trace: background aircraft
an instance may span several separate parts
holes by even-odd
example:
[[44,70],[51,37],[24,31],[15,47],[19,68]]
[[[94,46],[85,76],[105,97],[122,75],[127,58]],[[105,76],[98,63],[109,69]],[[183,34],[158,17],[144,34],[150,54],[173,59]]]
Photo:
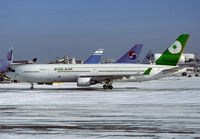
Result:
[[83,64],[96,64],[100,63],[100,60],[103,53],[104,49],[98,49],[98,50],[93,53],[95,54],[93,54],[85,60]]
[[142,44],[136,44],[136,45],[132,47],[129,51],[119,58],[115,63],[136,63],[140,54],[141,50],[143,46]]
[[0,59],[0,73],[2,73],[8,71],[8,69],[11,64],[12,62],[13,64],[13,48],[10,48],[8,51],[7,55],[5,59]]

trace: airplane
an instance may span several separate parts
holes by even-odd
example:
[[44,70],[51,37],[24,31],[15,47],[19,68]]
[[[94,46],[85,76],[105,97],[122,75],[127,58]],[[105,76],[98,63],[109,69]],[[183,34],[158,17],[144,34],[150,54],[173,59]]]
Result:
[[100,60],[103,53],[104,49],[98,49],[98,50],[93,53],[95,54],[93,54],[84,61],[83,64],[96,64],[100,63]]
[[136,44],[136,45],[132,47],[129,51],[119,58],[115,63],[136,63],[139,56],[142,48],[144,46],[141,44]]
[[9,68],[13,62],[13,48],[11,47],[8,51],[7,55],[5,59],[0,59],[0,73],[6,72],[10,69]]
[[154,58],[154,54],[152,50],[150,50],[145,54],[147,55],[143,58],[141,63],[144,64],[151,64],[155,61]]
[[177,64],[184,49],[188,39],[190,35],[188,34],[182,34],[173,42],[155,62],[155,64],[69,64],[71,65],[65,64],[39,64],[23,65],[15,67],[11,71],[7,73],[7,76],[15,80],[17,80],[30,83],[31,85],[30,89],[34,89],[34,83],[47,82],[45,83],[58,82],[76,82],[77,86],[84,87],[92,85],[99,83],[103,84],[103,89],[113,89],[112,83],[117,81],[124,82],[139,82],[146,81],[155,80],[169,76],[183,68],[176,65]]
[[32,60],[27,60],[13,61],[14,62],[10,65],[13,66],[25,64],[32,64],[37,62],[37,58],[33,58]]

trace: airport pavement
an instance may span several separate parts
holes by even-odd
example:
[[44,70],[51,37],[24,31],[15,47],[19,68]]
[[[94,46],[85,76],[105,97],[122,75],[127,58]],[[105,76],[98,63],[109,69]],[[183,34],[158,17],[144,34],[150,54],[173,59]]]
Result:
[[103,90],[101,85],[84,88],[78,88],[75,83],[66,83],[52,86],[46,85],[36,85],[34,90],[29,90],[30,85],[25,83],[0,84],[0,136],[3,138],[46,138],[50,139],[57,138],[87,138],[92,139],[96,138],[121,139],[128,138],[145,139],[170,138],[183,139],[200,138],[200,78],[174,77],[170,77],[164,79],[141,83],[114,83],[114,90]]

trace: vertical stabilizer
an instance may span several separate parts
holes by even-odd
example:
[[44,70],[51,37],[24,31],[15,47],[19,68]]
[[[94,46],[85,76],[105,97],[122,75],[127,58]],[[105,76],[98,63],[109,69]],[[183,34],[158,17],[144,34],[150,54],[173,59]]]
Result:
[[154,59],[154,54],[152,50],[150,50],[150,52],[149,50],[144,58],[143,57],[142,64],[149,64],[153,63]]
[[14,49],[11,47],[8,52],[7,54],[6,61],[7,66],[8,66],[12,65],[10,64],[13,63],[13,53]]
[[184,49],[188,39],[190,35],[188,34],[183,34],[179,36],[172,44],[169,48],[165,50],[163,54],[155,61],[156,65],[167,65],[176,66],[178,63],[181,55]]
[[116,63],[136,63],[139,56],[142,48],[144,46],[141,44],[137,44],[134,46],[126,53],[115,62]]
[[8,71],[9,66],[10,68],[11,63],[13,63],[13,48],[10,48],[5,59],[0,59],[0,73]]
[[89,57],[87,57],[89,58],[85,60],[83,64],[96,64],[100,63],[100,60],[103,53],[104,49],[97,49],[99,50],[95,51],[96,52]]

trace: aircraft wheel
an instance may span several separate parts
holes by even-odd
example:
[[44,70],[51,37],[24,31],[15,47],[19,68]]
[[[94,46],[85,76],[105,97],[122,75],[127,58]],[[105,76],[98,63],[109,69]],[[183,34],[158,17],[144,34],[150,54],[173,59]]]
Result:
[[107,85],[103,85],[103,87],[105,90],[109,88],[108,87]]
[[183,72],[182,75],[183,76],[187,76],[187,72]]
[[112,87],[114,86],[110,85],[107,87],[111,90],[114,88]]

